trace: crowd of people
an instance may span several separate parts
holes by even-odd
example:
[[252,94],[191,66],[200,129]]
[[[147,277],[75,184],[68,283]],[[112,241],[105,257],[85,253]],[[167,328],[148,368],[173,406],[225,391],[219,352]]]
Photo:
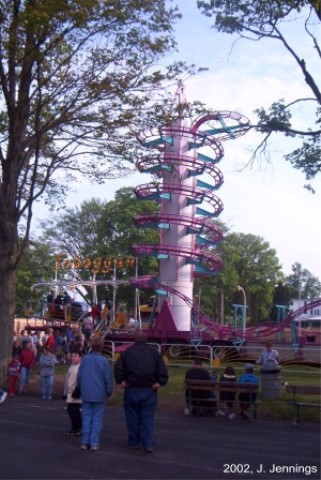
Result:
[[[66,407],[70,422],[70,426],[65,435],[81,437],[81,450],[97,451],[100,447],[100,437],[102,429],[106,402],[113,390],[113,376],[117,386],[124,390],[123,403],[127,428],[127,447],[135,450],[142,449],[147,453],[154,452],[154,421],[157,404],[157,393],[159,388],[167,384],[169,376],[167,367],[161,355],[155,347],[147,343],[147,335],[143,330],[137,330],[135,334],[135,343],[124,350],[115,362],[114,373],[108,359],[103,355],[104,339],[94,335],[90,339],[90,348],[86,351],[84,347],[84,337],[76,331],[69,336],[68,365],[62,394],[66,402]],[[55,366],[58,362],[56,348],[55,334],[52,328],[42,335],[35,334],[38,340],[37,348],[28,332],[22,331],[19,338],[14,340],[13,356],[8,365],[8,396],[15,396],[16,385],[19,384],[18,394],[27,394],[30,375],[33,368],[37,367],[40,377],[40,394],[43,400],[51,400],[53,396]],[[214,394],[205,390],[193,391],[193,395],[212,405],[216,416],[227,414],[230,420],[236,417],[233,408],[237,403],[240,408],[240,416],[247,419],[250,403],[249,394],[245,392],[239,394],[238,402],[235,401],[235,393],[221,388],[220,398],[216,399]],[[217,380],[216,376],[212,376],[203,366],[201,357],[196,357],[193,367],[186,372],[185,378],[199,380]],[[249,363],[245,367],[245,372],[239,377],[238,383],[259,385],[259,378],[253,373],[254,365]],[[232,383],[237,381],[233,366],[227,366],[218,381]],[[273,356],[275,361],[278,353],[268,344],[257,362],[262,365]],[[0,389],[0,403],[6,400],[7,392]],[[226,412],[217,408],[218,400],[221,405],[226,405]],[[184,414],[193,413],[186,407]],[[190,392],[185,391],[186,402]],[[256,400],[252,396],[251,401]]]
[[10,398],[16,394],[23,395],[27,394],[30,377],[33,370],[36,370],[40,378],[40,391],[41,397],[45,400],[51,400],[54,381],[55,365],[59,363],[67,364],[71,362],[72,353],[75,349],[82,354],[86,353],[90,347],[89,335],[86,336],[82,329],[78,326],[68,326],[60,328],[48,328],[44,330],[22,330],[18,336],[15,332],[13,336],[12,357],[7,367],[8,379],[8,394]]
[[[70,419],[71,428],[66,431],[67,436],[81,436],[81,450],[97,451],[100,447],[100,436],[102,428],[106,401],[113,391],[113,373],[109,362],[103,354],[104,338],[93,335],[88,342],[89,350],[84,350],[85,338],[76,333],[71,341],[68,354],[69,366],[66,375],[62,394],[67,403],[67,412]],[[119,388],[124,389],[124,409],[128,432],[126,447],[133,449],[143,448],[146,453],[152,453],[154,448],[154,419],[157,403],[157,390],[168,382],[168,371],[160,353],[153,347],[147,344],[147,336],[142,330],[135,333],[135,343],[121,354],[115,365],[114,371],[115,381]],[[40,339],[36,348],[29,333],[25,331],[21,332],[19,339],[14,339],[14,356],[8,365],[9,395],[14,396],[16,392],[16,385],[19,377],[19,394],[28,394],[28,385],[32,369],[38,368],[40,379],[40,394],[43,400],[52,400],[55,366],[58,362],[55,350],[57,344],[54,339],[58,335],[50,328]],[[6,399],[8,393],[0,389],[0,404]]]
[[[49,317],[53,317],[64,318],[70,320],[78,320],[84,313],[82,303],[73,299],[66,290],[65,292],[55,295],[55,291],[50,291],[46,298],[47,306],[47,310]],[[97,326],[101,319],[105,319],[107,323],[110,321],[110,314],[112,310],[112,302],[109,300],[102,300],[91,305],[91,310],[83,317],[90,318],[94,326]]]

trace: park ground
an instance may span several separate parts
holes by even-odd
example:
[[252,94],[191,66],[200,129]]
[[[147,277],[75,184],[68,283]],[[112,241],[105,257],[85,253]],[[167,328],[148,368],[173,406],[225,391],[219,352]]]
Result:
[[121,393],[117,392],[107,404],[101,440],[101,448],[98,452],[80,451],[80,437],[67,437],[64,432],[70,427],[64,403],[60,395],[63,378],[63,373],[57,373],[55,395],[52,401],[42,401],[39,394],[39,378],[34,374],[28,395],[9,398],[0,405],[0,480],[23,480],[132,479],[171,480],[180,479],[275,480],[282,479],[295,480],[320,478],[320,422],[303,419],[297,427],[293,425],[291,419],[277,419],[258,413],[258,419],[254,422],[237,418],[231,422],[227,418],[187,417],[182,414],[183,400],[175,392],[175,385],[170,384],[166,391],[161,392],[156,418],[156,440],[155,453],[147,454],[140,450],[134,451],[126,449],[126,428],[121,401]]

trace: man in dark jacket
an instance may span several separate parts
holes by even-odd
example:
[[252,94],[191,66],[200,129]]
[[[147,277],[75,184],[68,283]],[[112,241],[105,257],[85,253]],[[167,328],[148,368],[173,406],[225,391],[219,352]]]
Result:
[[153,347],[147,344],[147,336],[144,331],[138,330],[135,335],[135,344],[124,351],[116,362],[114,371],[116,383],[125,389],[124,394],[124,405],[128,434],[128,438],[127,447],[134,449],[139,449],[141,445],[146,453],[152,453],[154,444],[154,419],[157,403],[157,391],[159,387],[166,384],[168,380],[168,370],[159,352]]
[[[217,405],[215,400],[215,396],[213,392],[206,390],[191,390],[187,389],[185,392],[186,407],[184,411],[185,415],[195,414],[196,415],[202,411],[202,407],[206,407],[206,410],[210,416],[215,416]],[[185,377],[186,380],[192,380],[209,381],[214,380],[210,374],[203,366],[202,360],[199,356],[194,359],[194,365],[186,372]],[[191,395],[193,407],[191,412],[189,409],[189,401]]]

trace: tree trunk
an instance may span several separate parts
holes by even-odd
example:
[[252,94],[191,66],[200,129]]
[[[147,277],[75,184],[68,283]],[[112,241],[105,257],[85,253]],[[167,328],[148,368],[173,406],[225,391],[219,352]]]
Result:
[[12,259],[2,253],[4,250],[0,241],[0,306],[1,304],[0,313],[0,332],[1,330],[0,339],[0,382],[2,385],[7,376],[7,365],[12,355],[12,344],[14,325],[14,320],[16,305],[16,269],[13,265]]

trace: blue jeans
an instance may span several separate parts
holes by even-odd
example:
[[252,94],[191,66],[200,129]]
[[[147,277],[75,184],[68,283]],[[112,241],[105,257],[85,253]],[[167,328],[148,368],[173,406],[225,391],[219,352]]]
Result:
[[99,446],[100,433],[101,433],[103,422],[105,406],[105,402],[88,402],[82,401],[82,427],[83,431],[82,438],[82,444],[86,444],[92,446]]
[[52,394],[54,381],[54,377],[53,375],[43,376],[44,375],[40,376],[40,382],[41,392],[42,398],[46,399],[50,399],[52,398]]
[[124,407],[128,433],[128,445],[137,445],[142,444],[146,449],[154,446],[154,419],[157,403],[157,392],[150,389],[136,388],[127,388],[124,393]]
[[20,391],[26,391],[27,385],[28,387],[29,380],[31,373],[31,369],[27,367],[22,366],[21,368],[20,375]]

